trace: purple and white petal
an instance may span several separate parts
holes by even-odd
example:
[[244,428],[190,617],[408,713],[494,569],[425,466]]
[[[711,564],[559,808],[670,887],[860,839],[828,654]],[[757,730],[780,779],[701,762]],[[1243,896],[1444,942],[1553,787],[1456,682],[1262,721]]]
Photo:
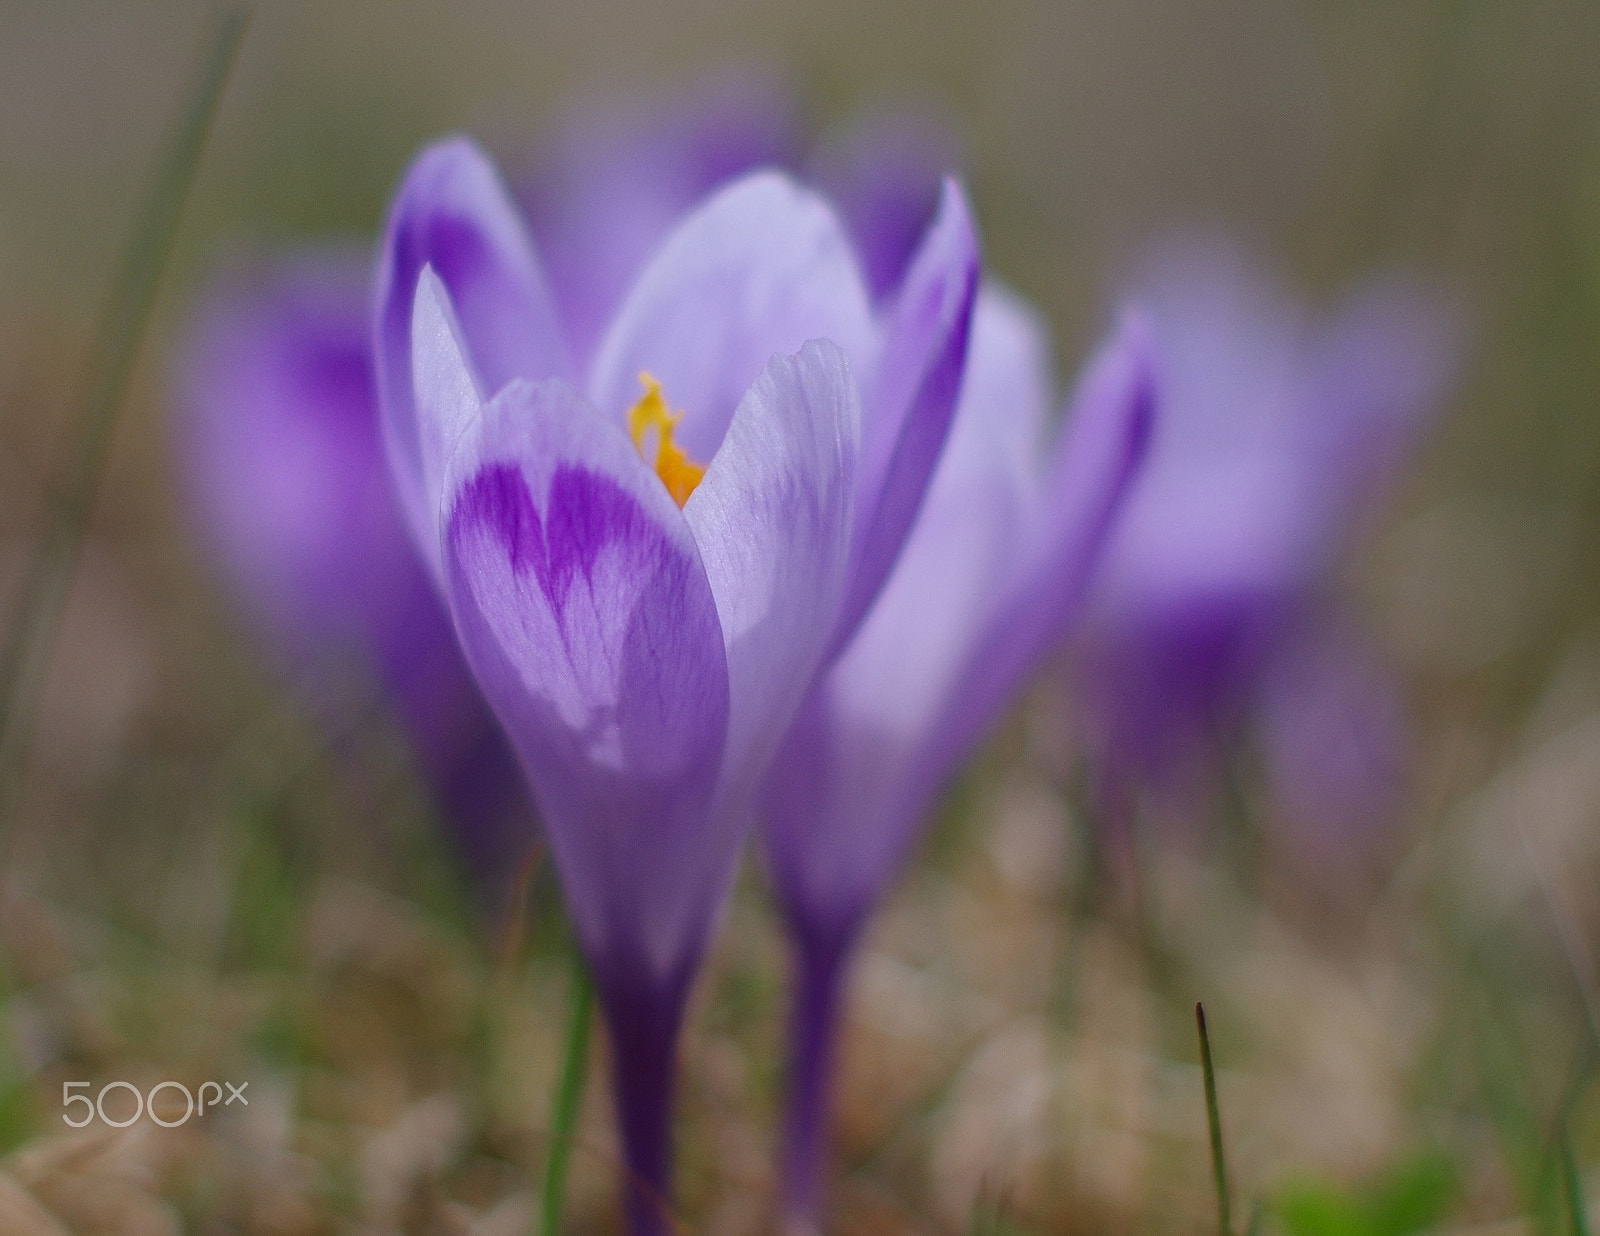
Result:
[[671,407],[685,412],[677,436],[692,458],[706,463],[716,454],[739,401],[774,355],[793,355],[810,339],[828,338],[845,350],[855,371],[869,374],[876,364],[877,334],[866,292],[844,230],[826,201],[777,172],[758,172],[722,189],[679,225],[638,278],[598,350],[588,388],[598,408],[618,421],[640,395],[639,374],[646,370],[659,380]]
[[380,403],[409,506],[421,490],[402,479],[421,467],[413,410],[411,339],[414,293],[423,268],[430,265],[449,291],[473,369],[484,392],[492,394],[512,378],[570,377],[571,368],[554,301],[519,213],[487,156],[467,138],[452,138],[429,147],[412,163],[391,209],[379,254],[374,342]]
[[729,709],[727,670],[715,600],[683,515],[619,427],[602,418],[571,388],[555,380],[511,384],[491,402],[461,441],[448,471],[449,511],[443,543],[449,595],[460,637],[479,682],[515,744],[536,792],[578,932],[602,982],[625,970],[633,981],[662,984],[692,962],[713,912],[700,893],[719,859],[708,812],[721,766]]

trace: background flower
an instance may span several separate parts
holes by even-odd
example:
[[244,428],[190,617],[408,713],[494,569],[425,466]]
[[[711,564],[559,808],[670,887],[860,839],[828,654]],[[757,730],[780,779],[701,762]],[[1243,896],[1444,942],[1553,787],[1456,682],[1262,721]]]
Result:
[[991,286],[981,295],[975,315],[971,354],[954,427],[904,550],[862,626],[808,699],[774,765],[765,794],[765,852],[796,952],[793,1062],[785,1157],[785,1204],[799,1229],[820,1225],[832,1052],[845,973],[865,920],[930,813],[938,791],[1043,656],[1067,637],[1141,458],[1154,402],[1142,329],[1132,318],[1091,363],[1054,451],[1045,452],[1045,424],[1053,394],[1044,331],[1030,309],[1005,290]]
[[[1086,724],[1107,780],[1151,783],[1180,798],[1203,788],[1246,711],[1257,704],[1271,665],[1285,666],[1311,653],[1285,646],[1316,637],[1319,620],[1304,621],[1317,592],[1439,407],[1454,368],[1453,326],[1444,307],[1418,287],[1397,279],[1371,282],[1351,292],[1329,312],[1314,317],[1240,249],[1216,239],[1169,242],[1134,283],[1151,316],[1162,413],[1147,468],[1113,537],[1085,640],[1082,675],[1093,720]],[[1399,758],[1395,754],[1344,769],[1350,776],[1377,778],[1365,789],[1346,786],[1346,802],[1378,806]],[[1371,675],[1324,641],[1319,663],[1323,693],[1330,674]],[[1394,738],[1392,722],[1368,736],[1380,746]],[[1103,805],[1115,813],[1113,789]]]
[[322,693],[326,724],[335,736],[357,722],[373,691],[397,714],[456,842],[495,912],[534,841],[534,825],[513,759],[461,660],[450,620],[400,520],[383,453],[373,376],[370,321],[371,271],[365,251],[341,249],[277,255],[223,277],[198,308],[174,381],[185,413],[174,434],[198,536],[206,542],[216,568],[233,588],[243,616],[305,690],[331,674],[343,687]]

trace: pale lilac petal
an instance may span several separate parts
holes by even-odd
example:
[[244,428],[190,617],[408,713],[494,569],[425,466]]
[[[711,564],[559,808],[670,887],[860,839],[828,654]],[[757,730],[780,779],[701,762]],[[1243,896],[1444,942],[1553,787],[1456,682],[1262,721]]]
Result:
[[939,210],[889,312],[880,362],[866,407],[852,580],[835,632],[836,646],[842,646],[866,613],[888,573],[913,522],[947,436],[961,390],[973,309],[977,299],[979,262],[976,237],[964,194],[954,181],[946,181]]
[[1031,497],[1037,497],[1041,485],[1056,392],[1048,326],[1027,302],[999,283],[989,279],[981,286],[973,315],[971,338],[958,407],[925,500],[926,505],[956,475],[973,473],[1017,478]]
[[972,348],[960,408],[915,524],[885,586],[830,676],[832,707],[910,745],[925,738],[935,724],[954,676],[959,672],[997,599],[1015,586],[1037,527],[1043,436],[1051,398],[1043,326],[1019,300],[997,289],[985,288],[974,317]]
[[1116,534],[1096,602],[1111,626],[1125,624],[1133,613],[1151,614],[1201,598],[1269,596],[1304,584],[1325,522],[1317,491],[1329,475],[1328,461],[1306,468],[1307,430],[1300,359],[1311,331],[1303,308],[1238,249],[1216,240],[1184,239],[1169,242],[1157,252],[1139,286],[1139,300],[1150,316],[1164,412],[1146,470]]
[[1014,580],[992,603],[980,629],[972,634],[924,733],[914,747],[893,801],[881,808],[892,825],[883,831],[876,869],[885,878],[900,860],[940,789],[1046,655],[1061,646],[1076,628],[1094,573],[1149,446],[1155,404],[1147,330],[1140,318],[1131,315],[1091,362],[1070,403],[1068,421],[1057,446],[1046,486],[1047,502],[1035,518],[1036,535],[1024,549]]
[[640,395],[639,374],[646,370],[659,380],[670,406],[685,413],[677,435],[692,457],[705,464],[715,454],[739,402],[773,355],[793,355],[810,339],[828,338],[845,350],[855,371],[870,374],[876,363],[876,328],[848,240],[828,204],[779,173],[761,172],[738,181],[716,194],[678,227],[638,278],[597,352],[589,388],[597,406],[618,421]]
[[408,506],[421,490],[403,480],[421,467],[413,414],[411,338],[414,294],[423,267],[431,265],[450,293],[473,367],[486,393],[493,393],[513,377],[570,376],[571,367],[551,292],[517,210],[488,157],[470,140],[455,137],[429,147],[412,163],[391,209],[378,259],[375,340],[379,396],[390,440],[397,452]]
[[720,449],[683,510],[696,539],[718,608],[728,655],[730,734],[727,768],[736,811],[745,805],[818,667],[847,577],[860,413],[848,357],[831,341],[813,341],[794,356],[774,357],[739,404]]
[[[426,562],[442,583],[441,540],[446,466],[464,432],[480,418],[483,403],[449,295],[431,267],[423,267],[418,283],[413,318],[411,355],[413,362],[415,468],[408,463],[399,436],[391,427],[386,437],[392,468],[406,508],[416,522],[413,530]],[[396,424],[392,417],[385,427]]]
[[448,476],[450,500],[444,547],[450,599],[464,648],[482,687],[518,749],[534,788],[575,925],[600,981],[669,990],[692,968],[716,907],[703,894],[725,865],[708,811],[718,778],[728,717],[727,669],[715,603],[689,527],[654,473],[645,466],[624,434],[562,382],[513,383],[495,398],[457,449]]

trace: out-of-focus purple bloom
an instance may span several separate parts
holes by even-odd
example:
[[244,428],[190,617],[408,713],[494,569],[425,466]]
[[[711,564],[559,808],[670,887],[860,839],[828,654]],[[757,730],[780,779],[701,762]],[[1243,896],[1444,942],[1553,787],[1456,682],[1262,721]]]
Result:
[[962,192],[951,184],[898,293],[875,313],[843,228],[825,201],[776,172],[755,173],[720,190],[678,223],[639,274],[585,363],[575,357],[539,257],[493,167],[471,143],[455,138],[422,152],[396,195],[381,251],[376,330],[379,384],[392,469],[415,533],[449,598],[466,656],[519,753],[538,800],[577,936],[590,962],[613,1039],[619,1123],[635,1180],[628,1193],[634,1227],[656,1231],[668,1180],[670,1085],[682,1005],[724,897],[767,765],[825,657],[847,639],[892,566],[939,456],[959,391],[977,279],[976,247]]
[[1371,825],[1393,810],[1402,792],[1409,735],[1397,685],[1358,634],[1331,620],[1310,617],[1283,640],[1265,668],[1256,718],[1266,780],[1277,811],[1296,835],[1297,849],[1318,868],[1331,863],[1335,871],[1346,869],[1364,851]]
[[795,166],[800,143],[797,110],[789,92],[769,76],[748,70],[722,73],[694,91],[644,102],[610,97],[572,110],[560,118],[520,187],[532,230],[538,239],[571,346],[581,358],[589,355],[645,260],[684,214],[716,187],[760,166]]
[[884,296],[896,287],[937,204],[942,176],[948,169],[962,165],[953,128],[929,109],[902,105],[863,115],[846,127],[824,137],[807,162],[807,173],[837,202],[857,248],[873,295]]
[[1112,541],[1095,593],[1082,667],[1110,786],[1140,779],[1173,788],[1210,773],[1217,743],[1255,700],[1266,668],[1298,631],[1313,588],[1327,572],[1369,503],[1389,484],[1440,402],[1454,359],[1448,317],[1434,300],[1399,279],[1369,283],[1316,317],[1236,249],[1216,242],[1178,244],[1162,252],[1136,287],[1153,323],[1162,414],[1150,457]]
[[234,272],[201,301],[177,373],[183,418],[176,441],[198,528],[250,621],[285,664],[307,674],[346,664],[384,689],[403,723],[423,771],[475,874],[494,896],[531,843],[535,832],[514,759],[461,659],[450,622],[399,516],[386,466],[374,389],[370,324],[370,260],[365,252],[337,250],[286,255]]
[[765,841],[772,877],[797,950],[794,1061],[784,1173],[788,1218],[797,1229],[816,1226],[822,1181],[829,1065],[844,969],[862,924],[905,855],[938,790],[1043,655],[1068,632],[1147,437],[1152,401],[1143,328],[1132,316],[1093,361],[1071,404],[1069,423],[1053,450],[1046,450],[1046,424],[1053,396],[1044,331],[1030,310],[1001,289],[988,288],[979,299],[966,381],[954,426],[918,519],[890,578],[853,640],[806,702],[769,776],[765,797]]
[[872,298],[879,301],[895,292],[937,208],[945,174],[961,162],[952,129],[931,110],[907,105],[871,113],[809,144],[794,95],[772,76],[747,70],[723,72],[696,90],[647,101],[610,99],[574,109],[561,119],[519,188],[572,346],[580,360],[587,358],[640,267],[682,214],[717,186],[758,167],[781,167],[802,173],[834,202],[849,232]]

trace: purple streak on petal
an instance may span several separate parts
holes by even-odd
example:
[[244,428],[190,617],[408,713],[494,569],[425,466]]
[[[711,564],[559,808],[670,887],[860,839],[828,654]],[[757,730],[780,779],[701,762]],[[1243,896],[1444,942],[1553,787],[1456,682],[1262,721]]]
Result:
[[414,293],[423,268],[430,264],[450,294],[475,374],[485,394],[491,394],[513,378],[569,377],[571,364],[554,303],[537,256],[519,214],[488,157],[466,138],[449,138],[425,149],[411,165],[392,204],[379,253],[376,296],[375,348],[380,405],[403,504],[416,534],[429,535],[437,515],[424,501],[417,422],[413,405],[412,327]]
[[606,97],[566,115],[528,180],[525,196],[534,230],[548,259],[551,278],[577,356],[589,357],[640,268],[678,220],[718,186],[758,167],[793,165],[798,133],[794,103],[787,90],[768,75],[732,70],[684,93],[654,99]]
[[493,898],[500,871],[521,861],[535,832],[516,763],[461,660],[452,626],[404,528],[389,483],[378,422],[370,346],[370,266],[364,251],[339,249],[284,258],[235,274],[203,302],[180,366],[181,459],[200,531],[250,619],[282,661],[306,674],[326,668],[329,661],[352,655],[385,687],[407,732],[423,773],[481,888]]
[[728,185],[683,220],[639,276],[597,352],[589,388],[596,405],[617,422],[640,395],[639,372],[644,369],[659,379],[670,406],[685,412],[677,437],[693,459],[706,463],[716,454],[738,403],[773,355],[793,355],[810,339],[829,339],[845,351],[855,372],[870,373],[876,365],[877,331],[848,240],[827,202],[780,174],[762,171]]
[[927,108],[899,107],[869,115],[823,142],[810,162],[809,173],[838,205],[856,245],[874,300],[885,298],[899,285],[939,207],[944,177],[961,164],[953,126]]
[[910,531],[945,442],[961,390],[973,313],[978,293],[979,261],[976,237],[964,195],[955,181],[945,182],[938,215],[927,232],[888,317],[882,351],[864,420],[860,494],[856,509],[857,531],[850,589],[835,629],[835,649],[842,648],[868,611]]
[[560,382],[512,384],[489,404],[452,461],[445,550],[452,609],[469,662],[516,747],[540,805],[572,918],[600,983],[616,967],[667,978],[694,967],[716,908],[707,893],[729,862],[707,809],[719,774],[729,713],[726,661],[714,600],[691,535],[676,505],[621,432]]
[[[625,1148],[636,1177],[664,1197],[673,1058],[685,991],[704,950],[740,837],[720,827],[713,808],[730,715],[726,655],[712,591],[683,515],[622,432],[561,382],[512,383],[485,408],[452,459],[445,557],[451,602],[468,660],[517,749],[541,810],[571,920],[592,969],[615,1047],[614,1078]],[[640,1233],[660,1230],[647,1196],[629,1187],[629,1208]]]

